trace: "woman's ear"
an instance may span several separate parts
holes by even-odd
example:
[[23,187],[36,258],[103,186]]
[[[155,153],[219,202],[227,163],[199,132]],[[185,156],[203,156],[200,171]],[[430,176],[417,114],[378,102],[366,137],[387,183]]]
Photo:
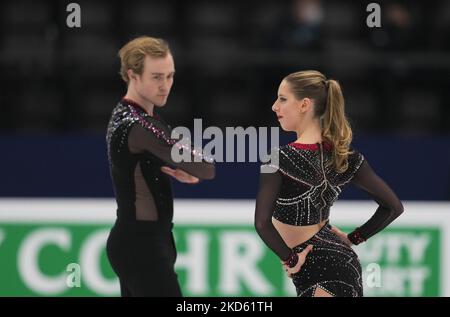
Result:
[[303,99],[299,101],[299,109],[301,114],[308,112],[312,106],[312,102],[310,98],[303,98]]

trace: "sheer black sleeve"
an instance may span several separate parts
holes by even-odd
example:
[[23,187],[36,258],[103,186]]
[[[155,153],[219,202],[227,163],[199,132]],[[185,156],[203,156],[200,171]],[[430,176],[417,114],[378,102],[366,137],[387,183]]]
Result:
[[[289,257],[291,250],[286,244],[278,232],[273,225],[272,218],[275,202],[278,196],[281,187],[282,179],[280,172],[272,168],[272,172],[268,172],[267,168],[271,168],[263,164],[260,179],[259,189],[256,201],[255,217],[254,220],[256,230],[260,237],[266,244],[281,260],[285,261]],[[266,168],[265,172],[262,171]]]
[[131,128],[128,137],[128,142],[129,150],[133,153],[138,153],[149,152],[162,160],[168,164],[180,169],[200,179],[213,179],[215,175],[215,167],[212,161],[207,162],[201,153],[190,149],[190,160],[188,161],[175,162],[172,157],[172,147],[177,145],[177,140],[171,139],[164,135],[161,135],[161,129],[156,128],[156,124],[150,128],[144,127],[140,124],[134,124]]
[[374,214],[368,221],[348,235],[351,242],[355,244],[358,244],[374,235],[383,229],[396,219],[403,211],[403,205],[397,196],[393,191],[373,170],[365,159],[351,182],[369,194],[379,205]]

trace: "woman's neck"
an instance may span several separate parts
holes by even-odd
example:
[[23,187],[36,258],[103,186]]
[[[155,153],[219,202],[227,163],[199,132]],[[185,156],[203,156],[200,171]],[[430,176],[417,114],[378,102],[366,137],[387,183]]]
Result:
[[313,122],[302,129],[297,130],[297,138],[296,143],[308,144],[312,144],[321,143],[323,139],[322,138],[322,131],[319,120],[314,120]]

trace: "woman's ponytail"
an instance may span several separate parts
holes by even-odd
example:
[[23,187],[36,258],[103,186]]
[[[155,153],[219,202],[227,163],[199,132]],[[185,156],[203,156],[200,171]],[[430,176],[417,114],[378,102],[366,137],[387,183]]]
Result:
[[336,80],[330,79],[325,82],[327,93],[326,107],[322,123],[322,132],[323,138],[331,142],[333,151],[333,158],[332,163],[337,171],[341,173],[348,169],[348,155],[351,154],[349,147],[352,140],[352,131],[345,114],[344,99],[340,85]]

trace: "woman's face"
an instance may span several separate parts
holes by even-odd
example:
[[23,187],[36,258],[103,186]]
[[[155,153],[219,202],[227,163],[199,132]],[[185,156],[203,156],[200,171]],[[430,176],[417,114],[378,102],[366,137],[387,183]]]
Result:
[[288,131],[297,131],[299,126],[303,120],[304,115],[302,113],[301,108],[302,100],[298,100],[294,95],[291,90],[289,83],[283,80],[280,85],[278,91],[278,95],[276,100],[272,107],[272,109],[276,114],[279,122],[283,130]]

